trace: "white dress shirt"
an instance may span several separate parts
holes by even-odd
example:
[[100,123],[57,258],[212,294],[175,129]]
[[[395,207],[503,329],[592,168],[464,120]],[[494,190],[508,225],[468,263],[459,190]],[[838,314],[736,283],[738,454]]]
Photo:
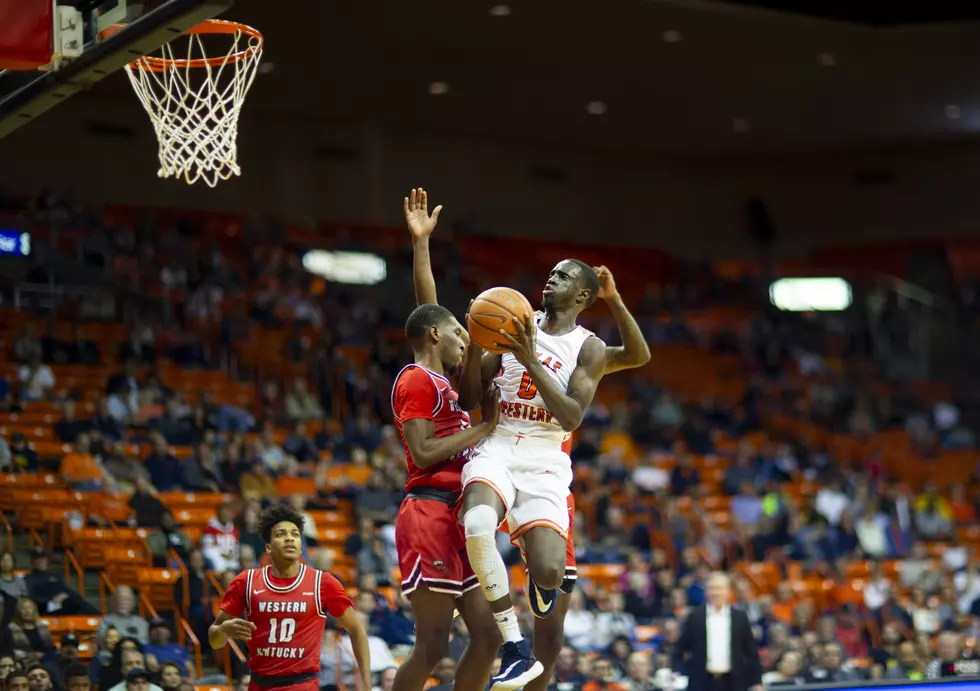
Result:
[[727,604],[719,610],[708,604],[706,618],[706,645],[707,651],[706,670],[712,674],[726,674],[732,672],[731,632],[732,626],[731,609]]

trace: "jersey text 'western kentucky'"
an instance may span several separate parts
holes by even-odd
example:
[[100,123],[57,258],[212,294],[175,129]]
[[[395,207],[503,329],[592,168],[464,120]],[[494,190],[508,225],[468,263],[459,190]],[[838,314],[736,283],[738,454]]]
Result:
[[[560,443],[567,439],[567,434],[553,417],[526,369],[513,354],[508,352],[501,357],[501,371],[494,380],[501,392],[501,412],[498,428],[501,432]],[[562,391],[566,391],[572,373],[577,365],[580,350],[585,342],[595,335],[581,326],[577,326],[568,333],[558,336],[549,335],[538,327],[536,334],[536,347],[538,359]]]
[[273,576],[271,566],[245,571],[236,576],[222,598],[221,609],[233,617],[246,619],[257,626],[248,643],[249,653],[249,669],[255,674],[267,677],[291,677],[320,671],[320,653],[327,614],[337,618],[341,616],[353,605],[339,581],[331,575],[301,564],[299,574],[293,579],[283,579]]
[[403,423],[413,419],[424,419],[433,421],[436,437],[446,437],[471,427],[470,415],[460,407],[457,393],[447,378],[418,365],[411,364],[402,369],[396,378],[392,394],[392,406],[394,420],[405,449],[408,468],[407,491],[420,485],[455,492],[461,491],[460,473],[472,450],[467,449],[448,460],[424,469],[417,468],[414,463],[403,432]]

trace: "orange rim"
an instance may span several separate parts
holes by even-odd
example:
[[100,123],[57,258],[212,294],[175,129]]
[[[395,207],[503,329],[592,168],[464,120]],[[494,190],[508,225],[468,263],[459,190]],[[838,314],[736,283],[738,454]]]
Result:
[[[240,33],[257,40],[258,44],[232,54],[218,57],[191,59],[169,59],[150,56],[140,57],[129,64],[131,68],[159,72],[171,69],[189,69],[220,66],[224,64],[241,62],[253,56],[262,49],[264,38],[259,31],[245,24],[222,20],[210,19],[186,31],[185,35],[215,34],[232,35]],[[115,24],[100,32],[100,38],[105,38],[118,32],[125,28],[126,24]]]

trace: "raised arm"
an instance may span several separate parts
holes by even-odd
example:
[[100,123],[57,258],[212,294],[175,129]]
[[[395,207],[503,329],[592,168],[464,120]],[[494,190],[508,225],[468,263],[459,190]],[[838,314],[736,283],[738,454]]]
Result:
[[404,198],[403,209],[407,225],[412,237],[414,258],[413,265],[414,286],[417,305],[428,304],[438,304],[436,285],[432,269],[429,247],[429,238],[437,223],[442,206],[437,206],[430,217],[427,206],[427,193],[422,188],[412,189],[409,196]]
[[575,368],[570,377],[567,388],[564,392],[538,359],[536,352],[536,324],[532,316],[522,322],[515,318],[518,327],[518,336],[512,336],[503,330],[499,332],[511,342],[515,357],[524,366],[551,413],[565,431],[572,431],[580,425],[597,389],[598,384],[604,373],[606,362],[606,345],[599,339],[591,336],[582,346]]
[[605,365],[604,374],[640,367],[649,362],[651,355],[648,345],[639,326],[625,305],[617,289],[611,271],[605,266],[595,267],[600,283],[599,297],[607,302],[616,323],[623,346],[605,346]]

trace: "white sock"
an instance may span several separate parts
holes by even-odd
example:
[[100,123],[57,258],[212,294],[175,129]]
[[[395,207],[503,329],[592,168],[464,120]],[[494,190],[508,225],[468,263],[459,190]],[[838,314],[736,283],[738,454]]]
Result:
[[494,617],[503,638],[504,642],[519,642],[523,637],[520,630],[517,616],[512,609],[502,612],[494,613]]
[[[498,519],[495,509],[482,505],[468,510],[463,519],[468,557],[472,568],[488,601],[493,602],[510,595],[509,580],[505,564],[496,546],[495,535]],[[522,639],[517,619],[511,607],[507,611],[494,614],[496,622],[505,642],[514,642]]]

